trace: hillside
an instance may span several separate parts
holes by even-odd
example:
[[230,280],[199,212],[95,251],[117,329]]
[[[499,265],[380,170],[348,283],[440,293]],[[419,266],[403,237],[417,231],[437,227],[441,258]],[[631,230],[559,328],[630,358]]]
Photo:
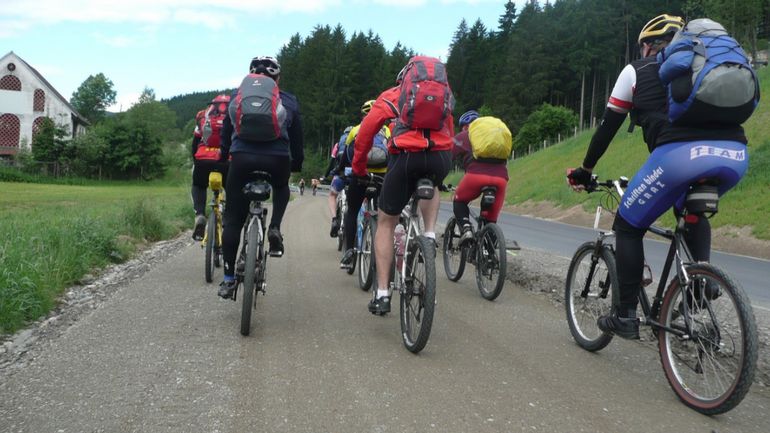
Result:
[[209,102],[216,96],[220,94],[228,94],[232,93],[232,89],[226,90],[215,90],[179,95],[166,99],[160,101],[168,106],[171,110],[175,112],[177,116],[177,127],[182,128],[193,119],[198,111],[206,107]]
[[[582,161],[593,131],[589,130],[574,138],[510,163],[509,170],[511,177],[507,194],[507,204],[519,204],[529,201],[548,201],[565,209],[582,203],[587,210],[592,210],[596,205],[598,197],[585,194],[576,194],[566,187],[564,175],[567,168],[579,165]],[[770,219],[767,214],[770,204],[770,107],[767,102],[761,102],[751,119],[744,125],[749,141],[749,153],[750,165],[749,172],[739,185],[726,195],[720,203],[720,212],[712,220],[712,225],[716,227],[727,225],[752,227],[753,236],[763,239],[770,239]],[[603,179],[625,175],[631,177],[647,158],[648,152],[642,138],[641,128],[637,128],[633,134],[627,134],[627,123],[620,130],[606,153],[595,168],[595,172]],[[770,95],[770,68],[763,68],[759,73],[762,95]],[[666,215],[662,223],[671,222],[670,217]]]

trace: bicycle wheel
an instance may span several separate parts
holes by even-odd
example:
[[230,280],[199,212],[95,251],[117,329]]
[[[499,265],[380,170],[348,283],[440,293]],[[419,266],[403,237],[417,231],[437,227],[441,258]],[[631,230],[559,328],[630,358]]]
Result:
[[222,244],[223,226],[221,216],[222,215],[221,211],[217,211],[215,219],[215,232],[216,234],[213,252],[213,263],[215,268],[219,268],[222,267],[223,257]]
[[338,205],[336,214],[339,219],[339,227],[337,237],[337,250],[342,251],[344,244],[344,213],[341,207]]
[[461,234],[460,229],[454,217],[450,217],[448,221],[443,235],[442,244],[443,261],[444,267],[447,277],[450,281],[456,282],[462,277],[465,267],[467,255],[467,248],[460,248],[459,241]]
[[217,236],[216,229],[217,224],[216,217],[216,213],[212,213],[208,222],[207,227],[205,250],[205,281],[210,284],[213,280],[213,274],[215,255],[216,254],[214,250]]
[[374,250],[374,238],[376,231],[376,220],[373,218],[369,218],[364,222],[361,247],[358,253],[358,279],[359,287],[364,291],[368,291],[371,287],[376,273],[375,269]]
[[614,253],[608,246],[602,247],[600,254],[595,256],[596,242],[587,242],[580,246],[574,255],[570,264],[566,280],[565,293],[565,304],[567,320],[571,333],[577,344],[588,351],[597,351],[603,349],[612,339],[612,334],[601,331],[597,325],[597,320],[600,316],[610,314],[612,307],[612,297],[615,290],[612,285],[618,285]]
[[507,274],[507,263],[505,239],[501,228],[494,223],[488,223],[481,230],[478,237],[476,268],[476,280],[481,296],[490,301],[495,300],[500,294],[503,288]]
[[412,243],[408,253],[405,283],[400,295],[400,318],[403,343],[408,350],[414,353],[420,352],[426,346],[430,333],[434,314],[436,281],[435,266],[435,248],[432,241],[422,236],[417,236]]
[[241,327],[240,331],[242,335],[248,336],[250,332],[251,317],[254,301],[257,280],[256,275],[258,265],[260,246],[258,240],[259,233],[255,224],[250,228],[247,239],[247,243],[244,275],[242,291],[242,306]]
[[742,289],[717,267],[706,263],[687,265],[685,270],[691,281],[686,287],[682,287],[678,278],[674,279],[668,287],[661,306],[660,321],[669,327],[682,332],[681,336],[660,328],[658,344],[661,360],[666,377],[671,387],[684,404],[699,412],[710,415],[727,412],[739,404],[750,388],[755,372],[758,347],[756,324],[750,302]]

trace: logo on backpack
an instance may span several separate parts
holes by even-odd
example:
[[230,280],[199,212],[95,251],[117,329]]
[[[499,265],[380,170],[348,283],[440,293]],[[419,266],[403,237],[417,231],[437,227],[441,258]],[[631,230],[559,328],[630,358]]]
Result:
[[243,140],[260,142],[276,140],[285,134],[285,122],[288,114],[282,104],[277,83],[270,77],[260,74],[248,74],[243,80],[237,92],[236,96],[231,102],[229,108],[229,114],[233,124],[236,135]]
[[[448,83],[445,65],[435,58],[424,56],[417,56],[410,59],[400,86],[400,94],[397,107],[399,112],[393,134],[393,141],[395,146],[402,149],[410,149],[427,148],[433,145],[430,135],[432,131],[441,131],[451,139],[451,131],[444,131],[447,119],[452,116],[452,110],[454,106],[454,98]],[[422,138],[408,132],[422,129]]]
[[658,55],[658,60],[661,64],[659,74],[662,82],[667,88],[669,107],[668,116],[673,125],[690,126],[721,125],[728,126],[740,125],[750,117],[758,103],[760,95],[758,79],[745,53],[736,40],[727,33],[723,26],[709,19],[697,19],[688,23],[681,31],[677,33],[668,47]]
[[473,158],[482,162],[496,162],[505,163],[511,154],[512,146],[512,135],[509,129],[502,120],[489,116],[480,117],[470,123],[468,132],[473,154]]

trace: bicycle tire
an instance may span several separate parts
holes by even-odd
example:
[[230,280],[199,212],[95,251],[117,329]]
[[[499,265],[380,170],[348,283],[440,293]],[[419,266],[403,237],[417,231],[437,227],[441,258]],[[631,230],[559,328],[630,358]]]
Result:
[[216,214],[212,213],[208,222],[207,227],[205,250],[205,281],[210,284],[213,280],[213,274],[215,255],[214,249],[216,238],[216,227],[217,223],[216,218]]
[[[417,236],[409,247],[409,252],[405,285],[400,294],[400,318],[403,344],[411,353],[419,353],[426,345],[430,335],[435,309],[436,276],[435,269],[435,249],[433,241],[421,236]],[[424,268],[424,275],[420,274],[418,269],[421,264]]]
[[[600,350],[607,346],[613,338],[612,333],[604,333],[598,328],[596,321],[599,316],[610,314],[612,307],[612,297],[617,291],[615,286],[618,284],[614,253],[609,246],[604,245],[593,263],[596,242],[588,242],[581,245],[574,254],[569,267],[565,287],[565,304],[566,316],[570,331],[576,343],[584,349],[592,352]],[[589,291],[584,298],[580,295],[588,282]],[[590,259],[590,263],[582,264],[586,258]],[[580,272],[588,270],[585,274]],[[591,280],[587,281],[590,274]],[[579,306],[575,301],[580,301]],[[593,265],[594,271],[590,271]]]
[[[658,335],[659,354],[666,377],[672,389],[685,405],[703,414],[712,415],[727,412],[739,404],[748,392],[753,380],[756,367],[758,348],[756,323],[749,299],[741,287],[719,268],[707,263],[688,264],[685,269],[691,281],[683,293],[678,277],[672,280],[663,298],[660,315],[661,322],[670,327],[677,329],[695,328],[696,332],[687,332],[687,338],[680,338],[664,329],[660,329]],[[721,295],[712,300],[697,296],[695,291],[698,284],[702,289],[717,282],[721,287]],[[688,364],[687,356],[680,356],[673,353],[678,347],[697,346],[695,368]],[[737,369],[732,380],[725,382],[718,379],[709,379],[709,370],[719,373],[726,373],[731,364]],[[734,307],[736,323],[726,323],[718,317],[720,312],[726,311],[730,307]],[[723,383],[727,385],[724,391],[707,396],[700,387],[718,386]],[[738,357],[730,355],[738,352],[737,344],[741,344]],[[740,336],[734,336],[734,327],[739,330]]]
[[[447,222],[442,240],[442,251],[444,268],[448,279],[454,282],[458,281],[463,275],[466,263],[467,253],[467,248],[460,248],[459,243],[459,239],[461,234],[454,215]],[[457,261],[456,265],[452,262]]]
[[364,221],[361,250],[359,251],[357,259],[358,263],[358,279],[359,287],[364,291],[368,291],[371,287],[376,273],[376,269],[374,249],[374,239],[376,231],[376,220],[371,217]]
[[476,268],[476,278],[477,286],[482,297],[487,300],[492,301],[496,299],[500,294],[503,288],[507,274],[507,263],[505,238],[501,228],[496,223],[487,223],[481,230],[478,237]]
[[337,233],[337,251],[342,251],[344,244],[344,214],[342,210],[341,206],[337,206],[336,210],[336,214],[339,219],[339,227]]
[[250,229],[247,238],[247,243],[245,263],[244,278],[242,284],[242,308],[240,332],[243,336],[248,336],[250,332],[251,320],[251,315],[253,307],[257,280],[256,279],[256,271],[259,251],[258,232],[254,224]]

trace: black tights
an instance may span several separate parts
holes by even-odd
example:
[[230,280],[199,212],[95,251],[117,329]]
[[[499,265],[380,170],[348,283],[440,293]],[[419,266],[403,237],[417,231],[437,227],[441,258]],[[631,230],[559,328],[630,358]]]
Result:
[[346,250],[354,247],[357,233],[357,219],[360,209],[365,198],[366,185],[360,184],[355,180],[352,180],[347,188],[346,194],[347,200],[347,211],[344,217],[345,241],[345,246]]
[[[616,234],[616,254],[619,294],[618,298],[619,314],[624,317],[631,317],[635,315],[643,275],[644,259],[643,239],[647,230],[634,227],[617,214],[614,222],[613,229]],[[685,224],[685,234],[684,238],[693,257],[697,261],[710,261],[711,230],[709,220],[701,216],[695,224]]]
[[260,155],[240,152],[232,155],[232,159],[226,185],[226,205],[224,215],[223,249],[224,263],[224,275],[234,276],[234,266],[243,226],[248,216],[249,202],[242,191],[243,186],[254,178],[253,171],[263,171],[271,174],[272,197],[272,214],[269,228],[277,227],[280,231],[280,225],[289,201],[290,191],[288,183],[291,163],[289,156]]

